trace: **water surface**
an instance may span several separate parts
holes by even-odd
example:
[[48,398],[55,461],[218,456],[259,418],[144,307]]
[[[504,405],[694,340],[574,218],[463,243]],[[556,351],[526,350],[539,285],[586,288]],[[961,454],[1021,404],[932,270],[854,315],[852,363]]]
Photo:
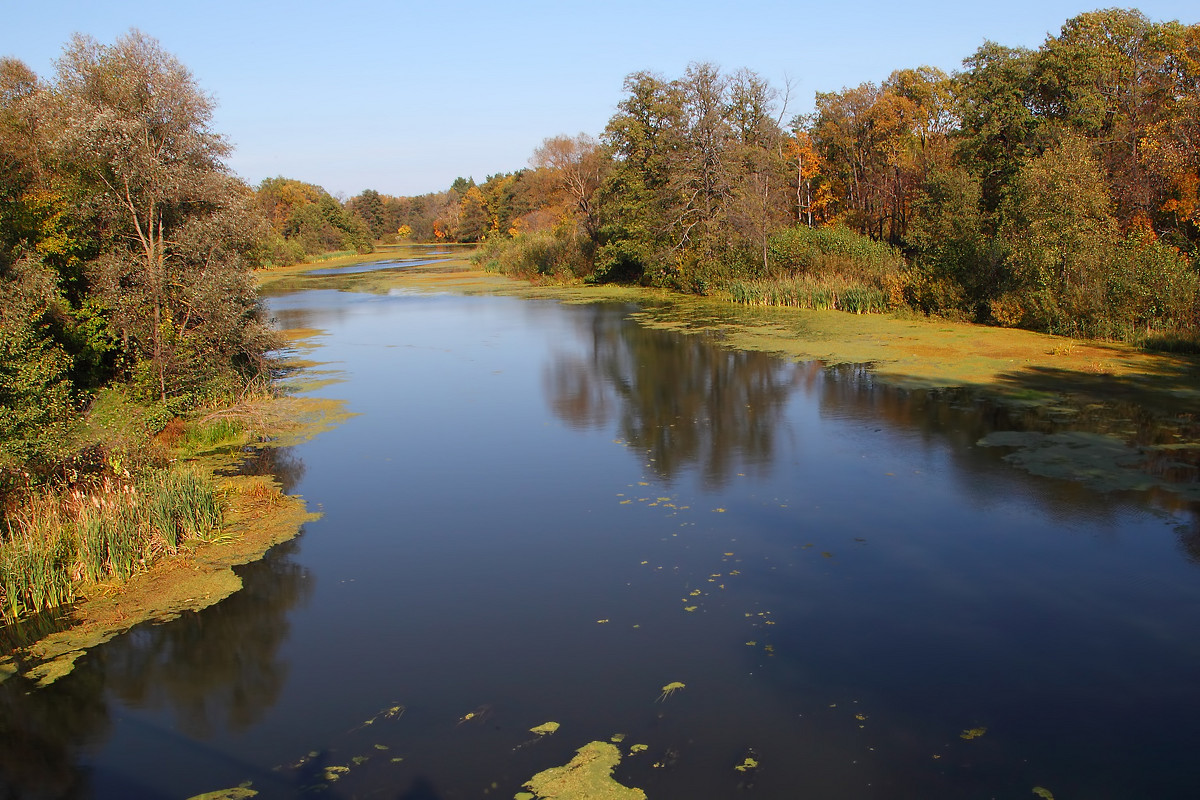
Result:
[[[1077,482],[1038,478],[1003,461],[1007,449],[976,444],[993,430],[1053,428],[1037,411],[1013,413],[962,393],[903,391],[874,382],[869,369],[788,363],[765,354],[727,351],[708,338],[640,327],[622,305],[571,305],[511,298],[309,291],[270,300],[281,326],[323,330],[315,358],[336,363],[347,379],[318,393],[346,399],[358,416],[267,464],[325,516],[243,573],[246,589],[216,606],[168,625],[144,626],[87,656],[73,675],[44,691],[1,685],[0,785],[16,797],[177,797],[251,782],[263,797],[511,798],[535,772],[566,763],[581,745],[623,734],[616,778],[653,798],[910,798],[1029,797],[1040,786],[1063,798],[1193,797],[1200,780],[1193,744],[1200,739],[1200,529],[1189,505],[1135,492],[1098,493]],[[562,725],[542,739],[528,730],[550,720]]]

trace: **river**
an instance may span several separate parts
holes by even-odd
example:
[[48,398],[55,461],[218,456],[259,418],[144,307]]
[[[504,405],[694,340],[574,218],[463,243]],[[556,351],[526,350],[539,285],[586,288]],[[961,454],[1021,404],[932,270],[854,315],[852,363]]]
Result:
[[[342,379],[313,393],[345,400],[356,416],[311,441],[271,455],[266,466],[324,516],[241,572],[245,589],[211,608],[165,625],[142,626],[87,655],[72,674],[44,690],[1,684],[0,796],[15,797],[177,798],[247,784],[262,797],[512,798],[536,772],[564,764],[588,741],[614,742],[623,757],[613,777],[656,800],[710,798],[1023,798],[1185,798],[1200,790],[1200,534],[1195,507],[1141,491],[1100,492],[1074,481],[1038,477],[1003,459],[1010,449],[979,444],[990,433],[1067,424],[1007,409],[962,392],[904,390],[880,383],[867,367],[831,367],[724,349],[717,339],[643,327],[627,305],[408,292],[373,294],[312,290],[270,299],[270,310],[282,327],[318,329],[314,354]],[[530,731],[548,721],[560,724],[552,735]]]

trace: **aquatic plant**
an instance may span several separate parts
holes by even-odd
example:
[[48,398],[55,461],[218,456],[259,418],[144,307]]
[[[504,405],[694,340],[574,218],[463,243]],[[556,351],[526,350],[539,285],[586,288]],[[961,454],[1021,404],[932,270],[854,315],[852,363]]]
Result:
[[6,519],[6,529],[0,536],[0,622],[7,623],[76,601],[87,586],[110,580],[124,580],[147,568],[159,556],[177,552],[182,544],[208,540],[222,527],[222,503],[212,482],[193,470],[176,468],[151,472],[136,484],[122,478],[107,478],[88,487],[77,487],[65,492],[46,491],[33,497]]
[[889,294],[880,286],[837,275],[823,276],[799,275],[774,278],[737,280],[730,281],[726,288],[732,301],[742,305],[778,306],[819,310],[840,310],[858,314],[888,312],[893,306]]
[[672,694],[677,691],[685,688],[685,684],[681,682],[672,682],[662,687],[662,693],[658,699],[659,702],[663,701]]
[[550,768],[537,774],[523,785],[533,793],[525,797],[536,797],[545,800],[593,800],[598,797],[610,800],[645,800],[646,794],[640,789],[624,786],[613,779],[612,772],[622,758],[615,745],[606,742],[594,741],[579,749],[570,762],[563,766]]

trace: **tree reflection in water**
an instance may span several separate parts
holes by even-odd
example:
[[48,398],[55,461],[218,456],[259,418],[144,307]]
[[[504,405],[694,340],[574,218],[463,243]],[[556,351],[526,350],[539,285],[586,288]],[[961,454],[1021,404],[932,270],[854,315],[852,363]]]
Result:
[[17,678],[0,685],[0,797],[88,797],[87,770],[79,765],[80,750],[107,737],[111,722],[105,694],[111,692],[131,706],[168,709],[176,716],[178,729],[195,738],[207,737],[216,727],[241,732],[254,725],[277,700],[289,668],[279,657],[280,647],[287,637],[289,612],[310,598],[314,582],[306,569],[291,561],[299,542],[295,539],[276,546],[260,561],[238,568],[244,589],[204,611],[188,614],[168,624],[139,626],[81,659],[73,673],[44,689],[33,691]]
[[101,651],[98,659],[109,689],[131,706],[171,709],[177,716],[179,729],[193,737],[205,738],[217,727],[239,732],[251,726],[273,705],[285,681],[288,666],[277,657],[280,645],[286,640],[289,628],[288,613],[311,597],[313,583],[307,570],[289,560],[299,544],[295,539],[275,547],[265,559],[238,568],[245,587],[214,607],[167,625],[142,626]]
[[596,305],[579,314],[581,336],[591,351],[583,355],[562,351],[544,368],[543,389],[552,413],[573,427],[590,428],[606,425],[615,415],[622,438],[632,447],[646,454],[648,466],[658,477],[669,481],[694,464],[710,487],[720,486],[742,469],[768,470],[774,455],[775,430],[788,397],[820,364],[796,365],[764,353],[726,350],[704,335],[680,337],[678,333],[643,327],[612,306]]
[[[816,397],[822,414],[857,421],[886,435],[904,437],[907,446],[943,451],[958,467],[946,475],[983,505],[1009,491],[1018,491],[1055,516],[1085,519],[1102,524],[1130,503],[1145,504],[1198,519],[1193,501],[1170,485],[1195,485],[1199,473],[1200,447],[1180,449],[1179,444],[1200,440],[1196,424],[1152,413],[1140,405],[1126,402],[1073,402],[1064,398],[1051,407],[1002,405],[969,388],[913,389],[878,382],[868,364],[826,366],[820,362],[791,363],[767,354],[723,349],[709,333],[680,336],[675,332],[645,327],[629,317],[629,307],[596,305],[578,313],[582,354],[563,348],[543,370],[543,391],[552,413],[574,428],[600,428],[615,420],[624,442],[646,456],[646,467],[667,482],[695,465],[709,488],[718,488],[740,471],[766,475],[772,468],[788,396],[798,389]],[[1133,497],[1124,492],[1098,492],[1080,481],[1044,478],[1004,463],[1008,448],[975,446],[994,431],[1076,431],[1113,435],[1142,452],[1140,469],[1160,482]],[[1200,552],[1200,535],[1181,531],[1182,545],[1189,554]]]

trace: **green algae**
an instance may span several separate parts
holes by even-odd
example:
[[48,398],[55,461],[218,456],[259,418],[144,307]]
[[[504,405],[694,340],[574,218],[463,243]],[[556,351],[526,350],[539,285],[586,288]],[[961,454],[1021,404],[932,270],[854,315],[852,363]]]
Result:
[[966,740],[970,740],[982,737],[987,731],[987,727],[978,727],[965,730],[960,734],[960,738]]
[[675,692],[686,688],[684,683],[680,682],[672,682],[662,687],[662,692],[657,700],[663,701]]
[[1054,800],[1054,795],[1049,790],[1039,786],[1035,786],[1032,790],[1033,794],[1045,800]]
[[556,732],[560,728],[560,723],[552,721],[550,721],[534,727],[529,731],[540,736],[550,735]]
[[[1048,433],[1033,431],[996,431],[978,440],[978,446],[1013,448],[1003,458],[1007,462],[1038,476],[1075,481],[1099,492],[1162,490],[1169,491],[1191,500],[1200,500],[1200,484],[1169,481],[1148,471],[1147,449],[1128,444],[1124,437],[1113,434],[1083,431],[1067,431]],[[1179,449],[1192,450],[1194,446],[1189,444]]]
[[248,782],[236,787],[208,792],[191,797],[187,800],[241,800],[259,795],[258,791],[251,788],[251,784]]
[[641,789],[624,786],[613,779],[612,772],[622,759],[617,746],[607,742],[595,741],[582,746],[569,763],[563,766],[550,768],[535,775],[523,785],[541,800],[646,800],[646,794]]

